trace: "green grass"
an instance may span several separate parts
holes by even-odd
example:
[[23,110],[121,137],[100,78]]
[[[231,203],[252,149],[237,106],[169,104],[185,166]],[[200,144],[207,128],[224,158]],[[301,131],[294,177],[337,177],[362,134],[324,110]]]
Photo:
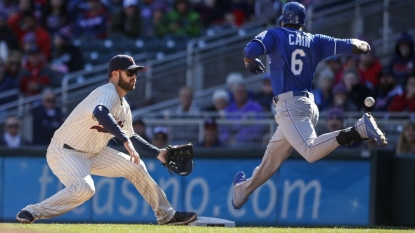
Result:
[[6,223],[0,223],[0,232],[5,233],[39,233],[41,232],[50,233],[54,232],[59,233],[72,233],[76,232],[89,233],[126,233],[151,232],[164,233],[177,232],[200,233],[225,233],[229,232],[248,233],[373,233],[378,232],[382,233],[395,232],[414,232],[414,230],[392,229],[346,228],[290,228],[268,227],[239,227],[233,228],[211,227],[178,226],[164,226],[154,225],[132,224],[28,224]]

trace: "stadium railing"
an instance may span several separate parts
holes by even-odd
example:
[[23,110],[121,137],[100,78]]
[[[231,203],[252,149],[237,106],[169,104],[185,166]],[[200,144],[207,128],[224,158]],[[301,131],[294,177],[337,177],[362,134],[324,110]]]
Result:
[[[167,114],[153,114],[145,115],[140,117],[145,123],[148,133],[151,139],[151,130],[158,126],[166,127],[168,131],[169,142],[173,144],[177,144],[189,142],[197,143],[203,140],[204,122],[206,117],[216,117],[216,122],[218,126],[219,137],[226,147],[261,148],[265,147],[278,126],[273,118],[273,114],[270,113],[262,115],[262,118],[258,119],[258,115],[239,120],[231,119],[226,119],[226,116],[205,112],[198,116]],[[395,149],[404,125],[411,120],[415,119],[415,115],[403,114],[389,114],[389,119],[385,119],[385,113],[372,113],[377,120],[378,125],[386,135],[388,139],[388,146],[382,149]],[[343,127],[350,127],[354,126],[356,122],[363,114],[359,112],[348,112],[346,117],[343,123]],[[315,127],[317,135],[320,135],[329,132],[326,125],[325,112],[321,112],[321,118]],[[248,134],[245,135],[238,135],[239,129]],[[253,135],[248,135],[250,133]]]

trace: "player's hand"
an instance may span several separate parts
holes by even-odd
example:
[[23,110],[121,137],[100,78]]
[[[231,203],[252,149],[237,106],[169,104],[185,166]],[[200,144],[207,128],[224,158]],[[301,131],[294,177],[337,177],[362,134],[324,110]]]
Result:
[[245,65],[246,67],[251,73],[255,74],[264,73],[265,71],[265,67],[261,61],[262,60],[257,59],[253,60],[247,59],[249,58],[244,58]]
[[366,42],[365,42],[367,47],[366,51],[362,54],[368,54],[366,53],[370,52],[371,48],[369,44]]
[[129,140],[124,143],[124,146],[129,153],[130,157],[130,161],[133,161],[135,165],[136,164],[138,165],[140,161],[140,158],[138,153],[137,153],[130,140]]

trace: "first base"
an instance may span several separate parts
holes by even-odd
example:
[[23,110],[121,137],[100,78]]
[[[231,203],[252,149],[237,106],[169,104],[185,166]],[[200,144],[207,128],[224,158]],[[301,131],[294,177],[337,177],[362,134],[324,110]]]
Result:
[[210,217],[200,217],[198,216],[197,220],[188,224],[188,226],[204,226],[223,227],[235,227],[235,223],[236,222],[223,219],[216,218]]

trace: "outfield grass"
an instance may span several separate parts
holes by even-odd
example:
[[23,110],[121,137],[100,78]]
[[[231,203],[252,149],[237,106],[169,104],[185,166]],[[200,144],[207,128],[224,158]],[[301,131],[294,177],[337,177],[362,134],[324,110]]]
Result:
[[377,232],[381,233],[398,232],[414,232],[414,230],[390,229],[373,229],[365,228],[361,229],[353,228],[289,228],[267,227],[260,228],[256,227],[241,227],[233,228],[211,227],[179,226],[165,226],[153,225],[131,224],[25,224],[3,223],[0,226],[0,233],[38,233],[42,232],[49,233],[49,232],[64,233],[84,232],[89,233],[126,233],[151,232],[164,233],[177,232],[200,233],[225,233],[229,232],[248,233],[373,233]]

